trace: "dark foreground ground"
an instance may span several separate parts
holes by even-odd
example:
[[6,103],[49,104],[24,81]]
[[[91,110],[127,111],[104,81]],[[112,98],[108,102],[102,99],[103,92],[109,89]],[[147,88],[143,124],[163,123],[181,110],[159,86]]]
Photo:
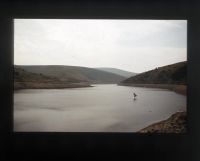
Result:
[[142,133],[185,133],[187,129],[186,130],[187,116],[186,112],[177,112],[167,119],[159,122],[157,123],[155,123],[145,128],[140,130],[139,132]]

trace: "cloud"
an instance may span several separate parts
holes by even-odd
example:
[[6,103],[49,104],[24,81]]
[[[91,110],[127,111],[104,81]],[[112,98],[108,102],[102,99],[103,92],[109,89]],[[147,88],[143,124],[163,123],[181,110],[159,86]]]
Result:
[[15,19],[14,52],[14,64],[27,64],[31,65],[38,64],[51,65],[49,64],[65,65],[69,65],[93,67],[114,67],[132,71],[135,72],[141,72],[155,67],[186,60],[187,52],[187,21],[181,20],[63,20],[59,19],[55,20],[33,19]]

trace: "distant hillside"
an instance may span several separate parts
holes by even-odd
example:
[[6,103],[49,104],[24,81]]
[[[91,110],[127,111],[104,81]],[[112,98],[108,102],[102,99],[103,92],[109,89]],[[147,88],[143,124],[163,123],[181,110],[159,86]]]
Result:
[[53,88],[51,89],[58,88],[69,88],[82,87],[86,87],[90,86],[89,83],[84,82],[74,83],[66,81],[61,80],[58,78],[41,74],[29,72],[21,68],[15,66],[14,71],[14,89],[48,89]]
[[14,70],[14,80],[17,82],[42,82],[40,81],[45,82],[54,81],[58,81],[60,80],[54,77],[52,77],[46,76],[42,74],[38,74],[25,71],[25,70],[18,67],[15,67]]
[[94,68],[96,69],[108,72],[123,76],[124,77],[128,78],[132,76],[135,76],[137,74],[132,72],[131,72],[119,69],[115,68],[107,68],[101,67],[103,68]]
[[32,66],[14,66],[20,68],[28,72],[45,75],[46,76],[53,77],[59,79],[59,80],[68,82],[73,83],[87,82],[90,83],[118,83],[123,80],[126,79],[125,77],[115,74],[91,68],[81,67],[75,66],[71,66],[51,65],[45,65],[41,66],[39,65],[36,65]]
[[179,63],[173,64],[157,68],[156,69],[145,72],[129,78],[121,82],[123,85],[123,83],[126,84],[186,84],[187,68],[187,62],[181,62]]

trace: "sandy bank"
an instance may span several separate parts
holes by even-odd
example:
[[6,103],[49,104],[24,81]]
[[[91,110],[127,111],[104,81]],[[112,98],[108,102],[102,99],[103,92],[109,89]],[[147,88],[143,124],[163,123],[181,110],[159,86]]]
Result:
[[186,112],[177,112],[167,119],[163,121],[161,121],[157,123],[155,123],[139,131],[139,133],[185,133],[186,131],[186,123],[187,119],[186,115],[187,116]]

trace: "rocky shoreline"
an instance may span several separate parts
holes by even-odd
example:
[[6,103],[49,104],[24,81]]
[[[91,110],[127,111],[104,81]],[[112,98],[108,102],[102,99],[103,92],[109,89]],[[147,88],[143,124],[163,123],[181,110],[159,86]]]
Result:
[[186,130],[187,116],[186,112],[178,112],[174,114],[167,119],[153,124],[145,128],[140,130],[139,133],[186,133],[187,129]]

